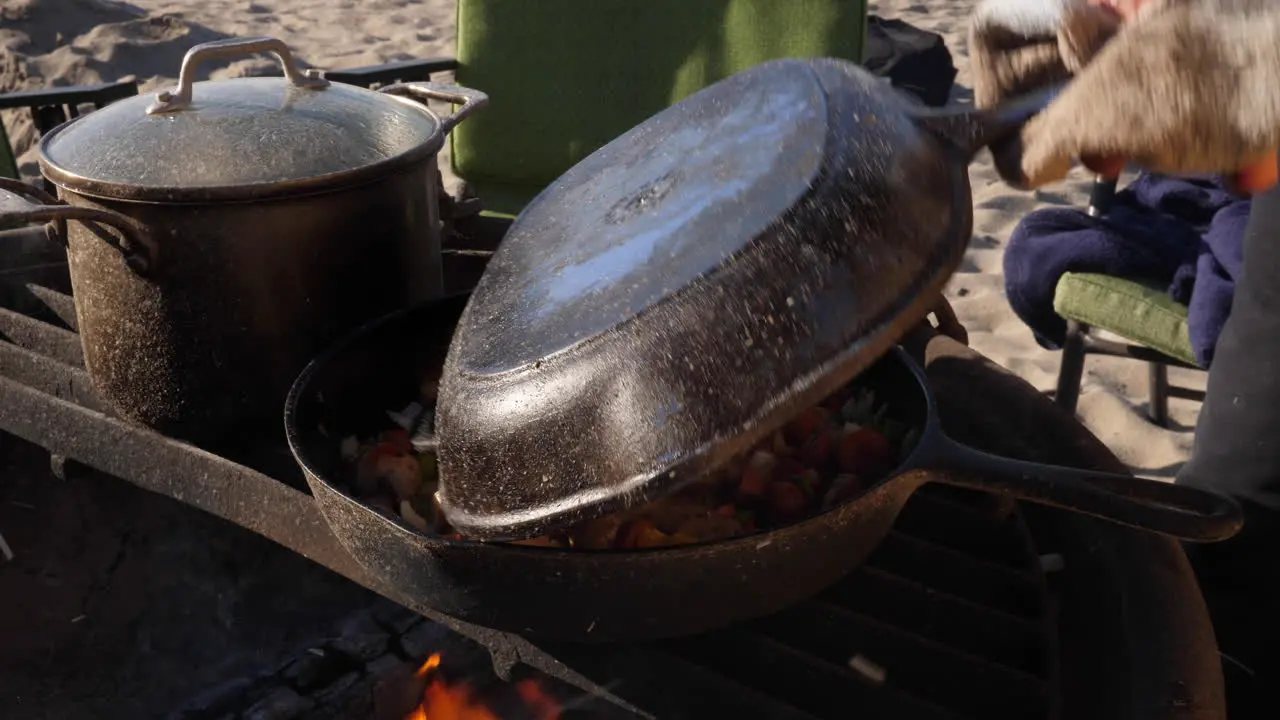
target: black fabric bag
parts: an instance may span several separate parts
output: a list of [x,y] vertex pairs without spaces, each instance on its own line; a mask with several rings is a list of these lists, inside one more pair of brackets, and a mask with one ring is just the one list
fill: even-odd
[[941,35],[923,30],[899,20],[885,19],[873,15],[868,17],[867,40],[864,66],[874,74],[888,79],[893,86],[914,95],[929,106],[940,107],[947,103],[957,72],[950,53]]

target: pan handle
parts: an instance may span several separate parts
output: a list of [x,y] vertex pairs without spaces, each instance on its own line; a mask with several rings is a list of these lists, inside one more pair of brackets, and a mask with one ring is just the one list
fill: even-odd
[[991,109],[949,108],[923,110],[916,113],[915,120],[921,127],[946,140],[960,151],[966,162],[971,162],[980,150],[986,147],[999,145],[1004,151],[997,156],[998,160],[1009,154],[1009,145],[1014,143],[1013,154],[1020,157],[1021,147],[1017,137],[1025,123],[1045,109],[1063,91],[1064,85],[1056,85],[1007,101]]
[[1010,496],[1039,504],[1070,510],[1124,525],[1195,542],[1215,542],[1230,538],[1240,530],[1243,520],[1241,507],[1229,497],[1201,489],[1118,474],[1097,472],[1002,458],[961,445],[939,433],[929,442],[934,446],[922,466],[942,472],[938,482]]
[[476,90],[455,85],[426,82],[396,83],[382,88],[378,92],[410,99],[425,105],[428,100],[438,100],[461,106],[453,114],[441,120],[441,131],[447,134],[470,115],[489,104],[489,98],[486,93]]
[[[51,239],[64,245],[66,240],[66,220],[82,221],[97,235],[121,253],[129,267],[142,276],[153,266],[154,250],[146,240],[143,232],[129,217],[109,210],[67,205],[50,195],[19,180],[0,178],[0,230],[17,228],[42,222],[49,223],[46,232]],[[104,225],[114,229],[119,236],[98,228],[94,225]]]

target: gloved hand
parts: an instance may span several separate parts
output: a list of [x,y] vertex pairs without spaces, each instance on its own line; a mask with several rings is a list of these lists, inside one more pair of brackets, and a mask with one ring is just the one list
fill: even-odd
[[1280,5],[1269,0],[1188,0],[1149,2],[1140,8],[1131,0],[1114,12],[1130,21],[1097,53],[1046,110],[1027,123],[1020,136],[1017,162],[997,162],[1005,181],[1028,189],[1061,180],[1078,158],[1095,171],[1114,177],[1129,162],[1163,174],[1228,174],[1242,191],[1259,192],[1277,183],[1276,149],[1280,144]]
[[1066,80],[1081,70],[1109,39],[1119,31],[1122,21],[1118,15],[1087,0],[985,0],[977,5],[970,18],[968,43],[976,106],[980,108],[994,107],[1003,101]]

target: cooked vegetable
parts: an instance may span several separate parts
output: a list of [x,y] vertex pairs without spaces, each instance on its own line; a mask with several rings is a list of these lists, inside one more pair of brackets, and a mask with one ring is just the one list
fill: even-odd
[[737,497],[740,502],[746,503],[763,496],[767,487],[772,480],[772,470],[750,465],[743,472],[737,490]]
[[422,532],[431,532],[430,526],[426,519],[420,516],[409,500],[401,500],[399,506],[399,511],[402,518],[412,526]]
[[[877,403],[870,389],[835,394],[819,406],[804,410],[748,453],[669,496],[627,512],[596,518],[561,533],[517,542],[523,546],[593,550],[653,548],[721,540],[796,522],[857,497],[890,472],[918,440],[918,430],[888,417],[889,407]],[[424,383],[422,399],[399,411],[386,413],[395,426],[363,444],[356,438],[344,438],[339,451],[352,470],[352,485],[361,501],[389,516],[398,517],[415,530],[461,540],[447,524],[434,498],[440,479],[435,455],[414,453],[409,433],[421,420],[429,430],[434,421],[435,380]]]
[[829,424],[830,414],[822,407],[813,407],[802,411],[784,427],[783,434],[788,443],[792,445],[801,445],[824,429]]
[[821,506],[823,510],[829,509],[861,494],[865,490],[857,476],[848,474],[840,474],[832,481],[831,486],[823,497]]
[[801,448],[799,456],[802,462],[810,468],[821,469],[825,468],[830,464],[835,452],[834,434],[826,427],[808,438]]
[[841,471],[864,477],[875,477],[890,471],[897,460],[897,455],[889,439],[882,433],[871,428],[862,427],[845,433],[841,438],[837,450],[839,466]]
[[767,513],[771,522],[777,524],[793,522],[802,518],[807,514],[810,508],[810,502],[803,488],[795,482],[779,481],[773,481],[767,489]]

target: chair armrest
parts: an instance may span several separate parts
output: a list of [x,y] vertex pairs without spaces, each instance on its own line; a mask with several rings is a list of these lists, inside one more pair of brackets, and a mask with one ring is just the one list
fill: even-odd
[[90,103],[100,107],[112,102],[137,95],[139,91],[135,80],[127,80],[93,85],[54,87],[32,90],[26,90],[0,94],[0,109],[33,108],[56,105],[70,105]]
[[401,61],[379,65],[368,66],[343,70],[324,71],[324,77],[331,81],[371,88],[376,85],[384,85],[397,82],[429,81],[432,74],[455,70],[458,66],[457,59],[440,57],[424,59]]
[[[126,80],[90,85],[57,87],[29,90],[0,94],[0,110],[28,108],[38,134],[43,135],[58,125],[80,115],[79,105],[91,104],[97,110],[111,103],[139,94],[136,80]],[[15,153],[8,145],[10,141],[5,133],[0,130],[0,141],[6,145],[0,152],[0,176],[17,176]],[[53,185],[46,180],[45,189],[53,192]]]

